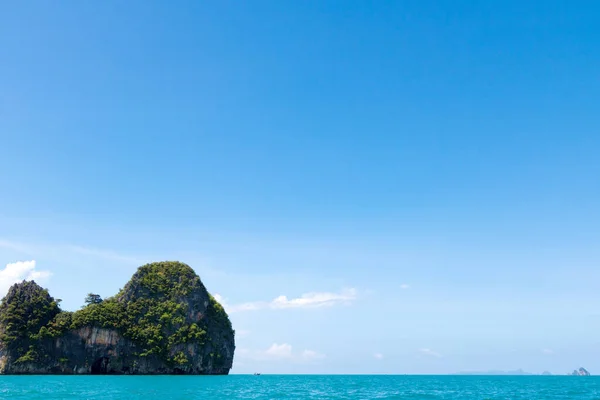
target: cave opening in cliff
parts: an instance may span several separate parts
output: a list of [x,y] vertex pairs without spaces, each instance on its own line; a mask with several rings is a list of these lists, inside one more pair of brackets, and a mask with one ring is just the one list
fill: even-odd
[[91,374],[98,375],[104,374],[108,374],[109,357],[101,357],[94,361],[94,362],[91,367]]

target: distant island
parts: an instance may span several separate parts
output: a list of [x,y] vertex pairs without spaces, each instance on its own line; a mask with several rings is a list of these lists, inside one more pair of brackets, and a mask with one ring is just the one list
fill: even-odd
[[576,376],[588,376],[592,375],[584,368],[582,367],[578,369],[580,370],[575,370],[571,373],[567,375]]
[[[454,375],[461,375],[498,376],[527,376],[538,375],[533,373],[523,371],[521,368],[517,370],[511,371],[489,370],[491,371],[474,371],[460,372]],[[575,370],[571,373],[565,374],[571,376],[590,376],[591,374],[584,368],[580,368],[579,370]],[[545,371],[540,375],[545,376],[550,376],[552,375],[549,371]]]
[[507,375],[515,376],[530,375],[535,375],[532,373],[526,372],[521,369],[517,369],[519,370],[509,371],[492,370],[488,371],[465,371],[457,373],[457,375],[490,375],[494,376]]
[[99,295],[89,294],[84,308],[74,312],[61,311],[59,301],[50,296],[48,292],[33,281],[25,281],[12,286],[0,304],[0,374],[206,374],[221,375],[228,374],[232,366],[235,347],[232,325],[224,309],[208,292],[192,268],[180,262],[159,262],[141,266],[131,279],[117,295],[103,300]]

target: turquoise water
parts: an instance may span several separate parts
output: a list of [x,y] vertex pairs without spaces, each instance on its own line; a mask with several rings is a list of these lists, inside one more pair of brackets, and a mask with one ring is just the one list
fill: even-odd
[[491,377],[431,376],[281,376],[271,375],[255,376],[234,375],[230,376],[19,376],[0,376],[0,399],[101,399],[105,400],[124,399],[143,399],[147,400],[168,399],[329,399],[414,399],[432,400],[479,399],[509,400],[530,399],[542,400],[557,399],[573,400],[584,399],[600,399],[600,377]]

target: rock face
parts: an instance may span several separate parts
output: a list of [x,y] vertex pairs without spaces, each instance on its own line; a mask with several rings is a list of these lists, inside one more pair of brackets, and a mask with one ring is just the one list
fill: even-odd
[[233,330],[228,317],[221,305],[208,293],[199,278],[189,266],[176,262],[162,262],[141,266],[124,288],[115,296],[72,313],[61,311],[57,303],[47,291],[32,281],[13,285],[0,305],[0,374],[213,374],[217,375],[228,374],[232,365],[235,347]]
[[588,376],[592,375],[584,368],[582,367],[578,369],[580,370],[575,370],[570,374],[568,375],[575,376]]

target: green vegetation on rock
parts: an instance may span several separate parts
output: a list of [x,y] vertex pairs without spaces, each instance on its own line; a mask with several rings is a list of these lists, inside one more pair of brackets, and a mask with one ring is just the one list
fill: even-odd
[[[0,305],[0,339],[5,346],[17,345],[18,362],[35,362],[41,357],[39,342],[44,339],[61,337],[71,331],[86,327],[104,328],[116,331],[123,337],[136,343],[136,357],[155,357],[172,366],[185,366],[191,361],[179,345],[192,343],[196,346],[209,346],[214,365],[218,366],[224,356],[219,352],[225,342],[233,344],[233,330],[227,314],[221,305],[208,293],[192,268],[185,264],[177,262],[159,262],[141,266],[123,289],[115,296],[102,300],[100,296],[90,293],[85,300],[86,306],[75,312],[61,311],[56,301],[43,289],[33,282],[26,282],[13,286]],[[65,363],[67,359],[62,356],[58,362]]]
[[91,293],[90,293],[86,296],[85,300],[85,304],[87,305],[92,304],[98,304],[102,302],[103,301],[100,295]]
[[[204,323],[186,322],[188,314],[192,305],[187,297],[202,285],[199,278],[191,268],[185,264],[173,262],[152,263],[141,267],[118,295],[98,303],[92,303],[72,315],[71,329],[92,325],[104,328],[117,329],[123,336],[131,339],[139,344],[142,350],[140,356],[156,355],[171,363],[180,364],[185,363],[185,357],[178,353],[171,355],[169,350],[173,345],[193,341],[203,344],[206,333]],[[231,327],[229,320],[221,305],[210,296],[211,300],[208,313],[219,319],[218,324]],[[212,312],[217,306],[220,311]]]
[[36,340],[40,331],[45,327],[60,313],[60,309],[54,298],[49,295],[48,291],[38,286],[34,281],[29,282],[24,282],[19,286],[15,286],[11,287],[5,299],[9,297],[10,301],[3,301],[0,305],[0,340],[5,343],[10,345],[18,341],[23,341]]

